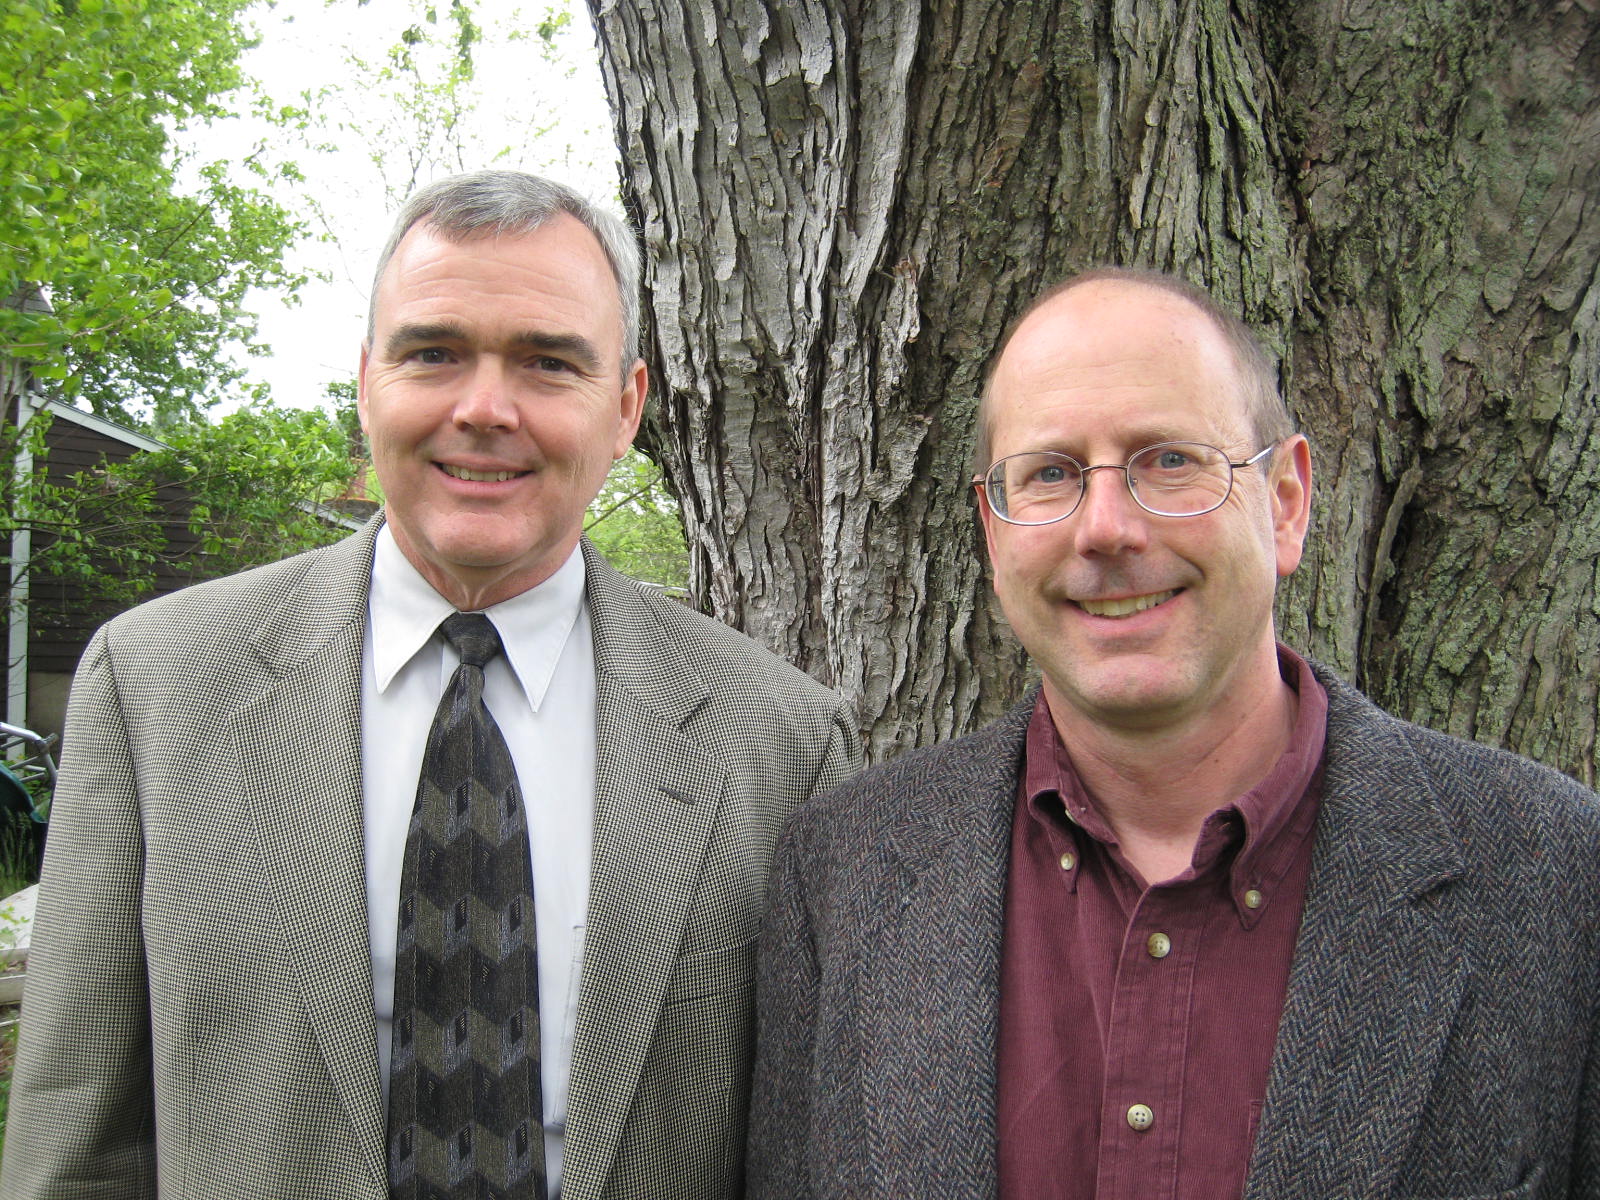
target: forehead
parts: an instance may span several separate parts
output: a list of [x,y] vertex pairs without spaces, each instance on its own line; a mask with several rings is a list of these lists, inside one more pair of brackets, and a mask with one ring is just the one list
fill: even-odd
[[1201,440],[1229,448],[1250,435],[1243,389],[1228,341],[1210,318],[1180,297],[1155,288],[1118,281],[1099,281],[1063,292],[1030,315],[1013,335],[991,380],[988,420],[994,458],[1029,449],[1099,450],[1131,449],[1160,440]]
[[580,221],[562,212],[528,233],[500,234],[492,232],[451,240],[424,220],[407,231],[385,269],[374,296],[374,320],[378,329],[404,324],[466,323],[473,331],[493,326],[529,325],[543,332],[563,331],[610,339],[620,345],[621,306],[614,274],[598,239]]

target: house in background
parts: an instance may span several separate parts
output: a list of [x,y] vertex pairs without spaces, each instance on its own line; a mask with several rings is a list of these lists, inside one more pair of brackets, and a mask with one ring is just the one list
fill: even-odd
[[[60,734],[72,675],[93,630],[116,611],[114,607],[94,603],[80,584],[31,570],[38,534],[24,526],[13,531],[9,548],[9,604],[3,612],[7,650],[6,722],[43,732]],[[15,429],[41,411],[52,418],[45,440],[45,459],[41,464],[23,446],[11,467],[15,475],[30,474],[43,465],[50,483],[66,484],[76,472],[91,472],[107,463],[125,461],[137,454],[162,449],[162,443],[146,435],[41,395],[30,377],[15,389],[5,423]],[[180,560],[188,558],[198,540],[189,530],[183,498],[174,487],[171,495],[162,495],[163,532]],[[159,570],[155,594],[176,590],[192,579],[166,566]]]
[[[10,605],[0,607],[8,653],[4,721],[45,734],[61,734],[71,681],[79,660],[95,629],[125,606],[93,596],[81,583],[32,570],[34,557],[44,544],[39,533],[22,527],[13,532],[9,549]],[[32,378],[13,375],[3,391],[12,398],[4,421],[14,429],[36,412],[52,417],[44,442],[42,463],[22,449],[10,469],[16,474],[31,473],[42,466],[50,483],[64,486],[80,473],[90,480],[106,465],[167,448],[152,437],[43,395]],[[199,537],[188,527],[193,499],[180,484],[163,485],[157,492],[157,519],[168,548],[155,565],[154,588],[141,594],[140,601],[174,591],[212,573],[205,570]],[[350,513],[323,506],[307,506],[326,522],[346,530],[358,529],[369,508],[352,503]]]

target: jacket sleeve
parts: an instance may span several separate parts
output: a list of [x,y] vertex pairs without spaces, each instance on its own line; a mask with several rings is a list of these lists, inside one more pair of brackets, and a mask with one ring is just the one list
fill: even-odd
[[135,775],[104,629],[88,646],[73,686],[61,772],[55,793],[33,933],[0,1180],[0,1197],[9,1200],[56,1198],[136,1200],[156,1195],[150,1026],[141,915],[144,854]]
[[772,879],[769,904],[760,939],[757,982],[757,1040],[747,1158],[748,1200],[805,1200],[814,1194],[807,1169],[810,1116],[808,1105],[817,1020],[819,969],[803,885],[806,873],[800,862],[793,829],[779,844]]
[[833,713],[829,738],[810,795],[818,795],[840,785],[861,771],[863,763],[862,740],[856,715],[850,704],[841,700]]
[[1596,999],[1592,1011],[1589,1044],[1582,1087],[1579,1097],[1576,1118],[1577,1143],[1574,1149],[1572,1173],[1569,1189],[1571,1200],[1597,1200],[1600,1196],[1600,999]]

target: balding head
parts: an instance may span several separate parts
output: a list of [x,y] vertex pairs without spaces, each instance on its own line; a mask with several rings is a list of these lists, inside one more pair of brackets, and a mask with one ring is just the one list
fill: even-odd
[[1084,288],[1120,291],[1126,289],[1150,291],[1153,299],[1164,297],[1181,301],[1202,316],[1219,333],[1231,357],[1233,375],[1256,442],[1262,445],[1279,442],[1295,432],[1294,424],[1278,387],[1276,369],[1245,322],[1222,309],[1205,291],[1174,275],[1126,267],[1103,267],[1084,272],[1046,290],[1027,307],[1005,334],[987,372],[978,414],[972,465],[973,475],[983,476],[993,459],[992,418],[994,381],[1018,332],[1069,293]]

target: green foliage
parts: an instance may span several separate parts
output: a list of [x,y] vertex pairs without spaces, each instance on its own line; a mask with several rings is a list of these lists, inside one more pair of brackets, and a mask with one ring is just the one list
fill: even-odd
[[[38,414],[22,430],[8,429],[0,442],[0,454],[12,454],[24,440],[41,464],[30,476],[5,481],[7,507],[0,521],[0,548],[9,548],[12,532],[24,527],[34,534],[29,573],[33,578],[56,577],[76,586],[90,608],[125,608],[151,593],[160,567],[191,580],[222,575],[332,541],[348,532],[316,507],[344,494],[357,467],[349,455],[349,438],[335,416],[260,402],[244,407],[214,423],[196,417],[164,429],[165,448],[63,477],[50,478],[42,464],[49,414]],[[172,544],[174,529],[186,529],[199,543],[192,549]]]
[[6,1023],[0,1026],[0,1139],[3,1135],[9,1106],[9,1095],[12,1073],[15,1057],[18,1032],[18,1024],[15,1010],[0,1010],[6,1018]]
[[589,511],[584,531],[614,566],[632,577],[661,585],[676,594],[684,594],[688,585],[688,557],[677,504],[666,485],[661,469],[636,448],[617,462]]
[[[38,882],[38,854],[35,827],[22,814],[0,813],[0,899],[11,896]],[[0,954],[15,945],[15,934],[7,928],[4,906],[0,906]]]
[[371,452],[365,433],[361,426],[358,405],[358,382],[353,378],[329,381],[325,386],[324,404],[331,409],[332,417],[345,435],[351,458],[358,462],[363,489],[361,499],[380,505],[385,502],[381,482],[371,467]]
[[[226,352],[230,342],[252,343],[256,321],[241,308],[247,287],[296,288],[302,279],[281,267],[281,254],[300,229],[285,210],[253,189],[230,184],[227,165],[178,163],[168,140],[174,130],[224,115],[218,99],[242,85],[236,58],[248,44],[239,22],[254,0],[13,0],[0,17],[0,230],[0,302],[0,356],[28,360],[39,378],[56,381],[58,394],[77,395],[95,411],[128,419],[146,409],[160,422],[204,408],[243,376]],[[16,300],[42,288],[54,312],[26,310]],[[242,166],[265,176],[253,154]]]
[[137,457],[126,466],[148,486],[175,482],[196,498],[188,519],[189,531],[202,538],[203,572],[207,577],[229,573],[336,540],[349,531],[330,522],[320,507],[344,494],[355,472],[348,436],[337,418],[321,411],[294,409],[258,401],[213,423],[197,418],[161,432],[170,449]]
[[[354,137],[369,147],[368,158],[393,210],[416,188],[434,178],[502,163],[514,167],[533,143],[556,128],[560,118],[545,105],[516,105],[511,98],[484,96],[477,79],[479,51],[486,42],[526,47],[530,76],[570,73],[557,50],[556,37],[571,24],[570,0],[564,0],[529,18],[518,5],[485,17],[474,0],[409,0],[407,20],[395,41],[377,56],[352,49],[347,55],[345,77],[341,82],[303,93],[296,111],[305,119],[301,128],[311,150],[330,148],[325,139],[341,141]],[[338,214],[324,209],[325,196],[307,197],[312,212],[330,233],[340,228]],[[479,109],[486,103],[494,106],[493,133],[485,133]]]

